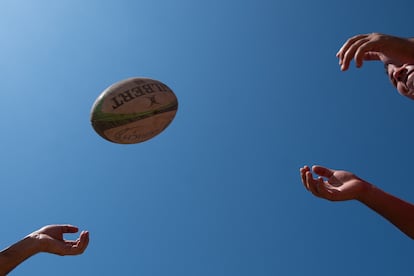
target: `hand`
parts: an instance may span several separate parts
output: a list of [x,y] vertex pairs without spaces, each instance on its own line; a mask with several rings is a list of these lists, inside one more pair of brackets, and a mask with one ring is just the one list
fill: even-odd
[[87,247],[89,242],[89,233],[86,231],[82,231],[78,239],[76,240],[63,240],[63,234],[68,233],[77,233],[79,229],[75,226],[69,225],[50,225],[42,228],[36,231],[29,235],[32,239],[33,238],[39,242],[41,252],[45,252],[60,255],[77,255],[83,253]]
[[332,201],[342,201],[356,199],[360,199],[366,191],[370,189],[372,185],[349,172],[334,170],[320,166],[313,166],[312,169],[315,174],[320,175],[316,180],[313,176],[309,167],[306,166],[300,169],[301,178],[306,189],[316,196],[322,198]]
[[412,63],[414,62],[414,43],[412,39],[408,39],[377,33],[370,34],[364,34],[355,36],[347,40],[346,42],[338,52],[337,55],[340,64],[343,71],[347,70],[352,59],[355,59],[356,67],[361,67],[364,60],[379,60],[386,64],[392,64],[399,66],[403,64]]

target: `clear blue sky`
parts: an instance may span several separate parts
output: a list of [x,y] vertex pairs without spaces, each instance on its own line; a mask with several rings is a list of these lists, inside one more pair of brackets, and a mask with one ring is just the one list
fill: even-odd
[[[0,138],[1,166],[1,188],[0,210],[2,221],[0,246],[4,248],[41,226],[54,223],[70,223],[90,231],[91,242],[85,255],[65,258],[44,254],[35,256],[16,269],[12,275],[115,275],[176,276],[365,275],[413,275],[412,242],[389,223],[357,202],[332,203],[315,198],[304,189],[299,179],[299,168],[304,165],[319,164],[352,171],[389,192],[414,202],[414,185],[412,175],[414,102],[399,96],[387,79],[381,64],[371,63],[358,70],[353,67],[347,72],[340,72],[335,53],[347,38],[359,33],[380,32],[403,36],[414,36],[413,17],[414,2],[406,0],[395,3],[391,1],[221,0],[144,0],[138,1],[116,0],[38,0],[2,0],[0,4],[0,81],[2,134]],[[96,97],[111,83],[133,76],[144,76],[160,80],[173,89],[179,100],[179,110],[173,123],[160,135],[149,141],[134,145],[118,145],[105,141],[94,132],[89,121],[89,111]]]

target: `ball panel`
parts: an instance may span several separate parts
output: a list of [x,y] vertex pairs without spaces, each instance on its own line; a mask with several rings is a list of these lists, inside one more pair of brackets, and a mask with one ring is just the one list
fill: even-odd
[[145,118],[145,119],[129,123],[121,126],[108,129],[103,132],[105,138],[110,141],[123,144],[133,144],[143,142],[150,139],[154,137],[163,131],[171,122],[176,112],[170,112],[168,113],[164,113]]

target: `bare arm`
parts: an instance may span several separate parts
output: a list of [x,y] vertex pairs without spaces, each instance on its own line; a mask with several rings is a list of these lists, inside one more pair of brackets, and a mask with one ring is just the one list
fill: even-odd
[[315,174],[320,175],[315,179],[309,167],[305,165],[300,171],[303,184],[311,193],[318,197],[333,201],[358,200],[373,210],[393,224],[408,236],[414,239],[414,205],[400,199],[392,195],[385,192],[364,180],[349,172],[330,169],[320,166],[313,166],[312,169]]
[[21,263],[31,256],[36,254],[40,252],[39,247],[36,241],[29,237],[25,237],[24,239],[5,249],[0,253],[0,275],[6,275]]
[[358,200],[385,218],[397,227],[408,236],[414,240],[414,205],[398,198],[381,190],[374,186],[363,196]]
[[63,256],[64,255],[75,255],[83,253],[87,246],[89,241],[89,233],[85,231],[81,232],[80,237],[76,240],[73,241],[63,240],[63,234],[68,233],[75,233],[79,230],[77,227],[70,225],[48,225],[30,234],[20,241],[7,248],[0,252],[0,275],[6,275],[16,267],[30,257],[38,253],[43,252],[55,254]]

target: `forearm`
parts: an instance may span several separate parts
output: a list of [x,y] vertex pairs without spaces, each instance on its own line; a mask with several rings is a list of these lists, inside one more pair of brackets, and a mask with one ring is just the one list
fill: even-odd
[[40,252],[38,244],[35,239],[29,236],[27,237],[0,252],[0,276],[6,275],[21,263],[30,257]]
[[358,200],[382,216],[394,225],[411,238],[414,239],[414,205],[407,202],[387,193],[376,187],[373,186]]

